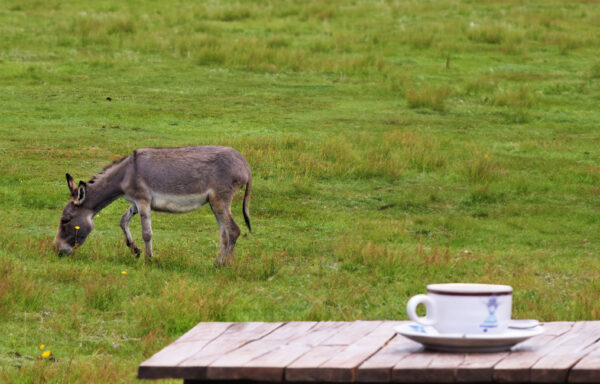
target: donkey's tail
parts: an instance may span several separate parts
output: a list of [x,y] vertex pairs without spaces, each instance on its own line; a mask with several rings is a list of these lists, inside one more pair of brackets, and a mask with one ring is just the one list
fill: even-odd
[[246,185],[245,192],[243,200],[243,213],[246,225],[251,233],[251,227],[249,213],[249,204],[251,187],[252,183],[252,179],[251,176],[250,176]]

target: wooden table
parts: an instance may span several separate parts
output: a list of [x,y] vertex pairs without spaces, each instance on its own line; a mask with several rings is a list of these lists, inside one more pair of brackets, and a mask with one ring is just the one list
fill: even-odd
[[498,353],[438,353],[424,350],[421,345],[395,333],[393,328],[406,322],[388,321],[357,321],[353,322],[201,323],[139,366],[138,377],[146,379],[173,378],[185,379],[185,383],[227,381],[350,383],[376,383],[473,382],[600,383],[600,321],[580,322],[553,322],[543,324],[546,332],[518,344],[510,351]]

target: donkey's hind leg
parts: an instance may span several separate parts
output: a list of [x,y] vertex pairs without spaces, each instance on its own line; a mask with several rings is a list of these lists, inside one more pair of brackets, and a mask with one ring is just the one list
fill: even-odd
[[139,257],[141,252],[139,248],[136,245],[132,237],[131,233],[129,229],[129,223],[132,217],[136,215],[138,212],[137,208],[135,204],[131,204],[131,205],[122,217],[120,221],[120,226],[124,233],[125,237],[126,245],[129,247],[133,254]]
[[153,254],[152,247],[152,238],[151,213],[150,202],[147,200],[138,200],[136,202],[140,216],[141,222],[142,231],[142,235],[145,245],[145,259],[146,263],[150,262]]
[[237,240],[240,234],[240,229],[233,219],[230,209],[230,202],[218,201],[210,201],[210,205],[219,225],[221,241],[218,255],[215,263],[217,267],[222,267],[227,261],[232,262],[234,249]]

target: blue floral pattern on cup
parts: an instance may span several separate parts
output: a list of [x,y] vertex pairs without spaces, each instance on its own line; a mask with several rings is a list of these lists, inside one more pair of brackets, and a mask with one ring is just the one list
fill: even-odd
[[485,334],[489,329],[498,327],[498,321],[495,314],[497,309],[501,304],[495,296],[491,296],[486,305],[487,307],[488,315],[484,321],[480,325],[481,329],[482,327]]

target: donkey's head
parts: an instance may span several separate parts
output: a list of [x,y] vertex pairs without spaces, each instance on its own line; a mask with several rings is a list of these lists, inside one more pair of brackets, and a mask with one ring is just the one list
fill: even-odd
[[93,220],[93,210],[84,206],[83,204],[86,198],[87,186],[85,182],[81,181],[78,187],[72,178],[67,172],[66,177],[72,199],[68,202],[63,211],[58,232],[53,242],[54,249],[63,254],[70,254],[73,249],[83,244],[85,240],[94,227]]

